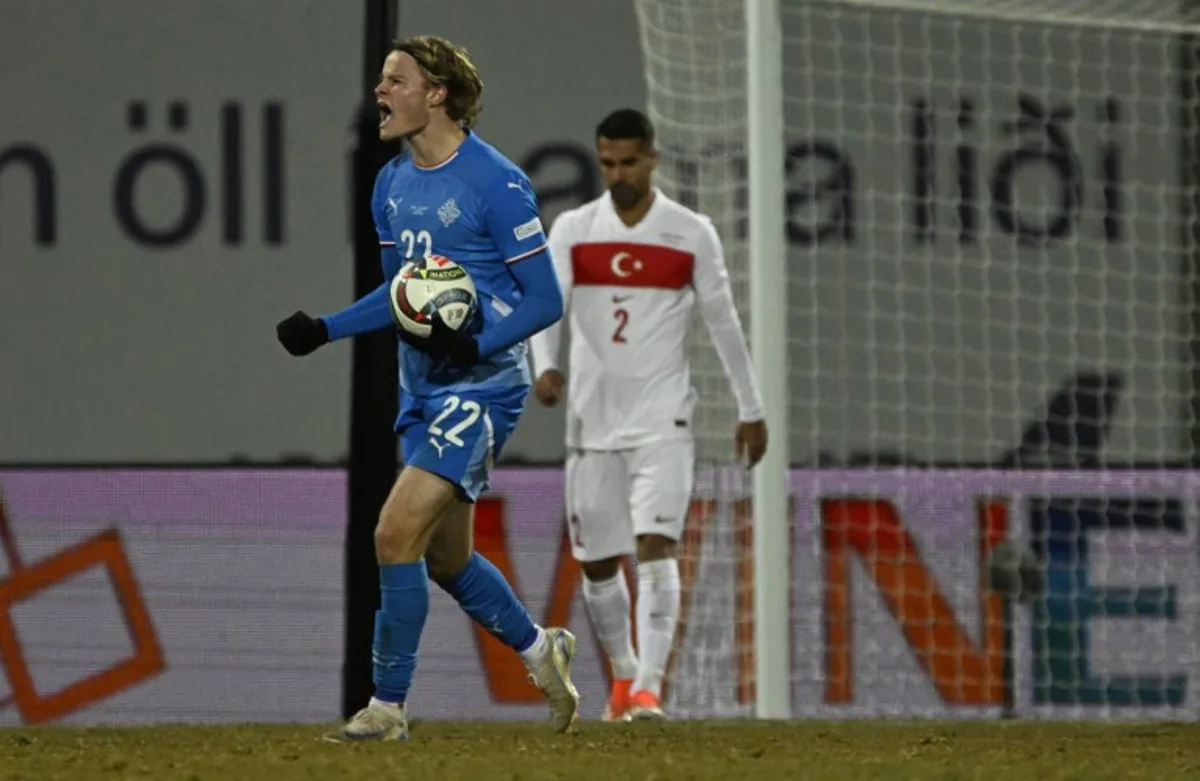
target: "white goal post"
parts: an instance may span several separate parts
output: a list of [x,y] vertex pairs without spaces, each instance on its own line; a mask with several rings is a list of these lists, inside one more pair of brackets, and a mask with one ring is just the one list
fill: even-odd
[[[692,371],[699,391],[697,499],[685,546],[685,619],[669,677],[668,706],[687,716],[1197,718],[1200,709],[1200,569],[1197,541],[1200,344],[1200,3],[1129,0],[636,0],[649,114],[658,131],[660,187],[713,220],[724,241],[736,303],[747,326],[768,413],[771,448],[749,481],[730,455],[736,412],[724,373],[701,324],[693,330]],[[987,566],[1004,540],[1026,551],[1045,588],[1011,605],[987,586]]]
[[[755,315],[750,321],[750,340],[766,412],[768,432],[788,432],[788,400],[787,287],[786,226],[783,209],[786,193],[784,173],[783,68],[782,34],[779,24],[779,0],[746,0],[746,38],[757,43],[747,49],[747,171],[749,183],[747,259],[750,272],[749,308]],[[778,719],[790,717],[790,652],[788,480],[788,436],[777,436],[753,474],[753,507],[752,514],[754,576],[756,715],[760,718]]]

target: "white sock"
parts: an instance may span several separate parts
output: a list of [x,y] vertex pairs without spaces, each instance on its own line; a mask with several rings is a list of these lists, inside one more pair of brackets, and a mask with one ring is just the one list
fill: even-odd
[[671,653],[680,607],[680,580],[678,564],[675,559],[663,559],[658,561],[640,562],[637,567],[638,579],[637,623],[640,657],[637,673],[632,691],[645,690],[661,698],[662,679]]
[[519,653],[526,666],[531,668],[543,657],[546,652],[548,642],[546,633],[541,626],[537,626],[538,633],[537,638],[532,645]]
[[404,704],[386,702],[372,697],[369,703],[370,707],[381,708],[395,716],[403,717],[405,714],[405,708]]
[[584,578],[582,588],[586,609],[593,628],[612,665],[613,678],[625,680],[631,679],[636,675],[638,662],[632,643],[631,626],[631,600],[623,570],[618,572],[613,578],[601,581],[592,581]]

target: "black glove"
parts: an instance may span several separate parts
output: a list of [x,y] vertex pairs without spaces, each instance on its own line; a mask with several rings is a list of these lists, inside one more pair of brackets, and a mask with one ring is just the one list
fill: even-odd
[[408,343],[427,354],[436,361],[444,360],[457,367],[469,367],[478,363],[480,359],[478,344],[474,338],[466,333],[454,330],[445,324],[440,317],[434,317],[431,322],[431,334],[425,339],[405,339]]
[[420,351],[428,353],[429,349],[429,337],[420,337],[406,330],[402,327],[397,327],[396,331],[399,339],[401,341]]
[[310,354],[329,341],[329,337],[327,327],[321,319],[312,317],[302,311],[298,311],[276,325],[278,342],[293,356],[302,356]]

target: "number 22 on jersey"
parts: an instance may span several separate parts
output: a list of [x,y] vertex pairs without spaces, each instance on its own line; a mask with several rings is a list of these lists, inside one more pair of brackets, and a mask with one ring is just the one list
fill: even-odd
[[405,260],[410,260],[419,252],[419,257],[427,257],[432,254],[432,237],[428,230],[420,230],[416,232],[406,228],[400,233],[396,248],[401,251]]
[[[448,444],[461,448],[465,443],[461,435],[477,421],[482,413],[482,408],[477,402],[470,399],[463,401],[456,395],[452,395],[446,398],[442,409],[429,425],[427,430],[431,437],[440,437]],[[444,430],[443,426],[447,418],[457,411],[461,411],[464,416],[448,429]]]

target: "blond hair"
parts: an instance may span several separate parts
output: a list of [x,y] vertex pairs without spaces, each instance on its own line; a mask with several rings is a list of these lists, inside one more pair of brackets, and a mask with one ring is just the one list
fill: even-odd
[[408,54],[415,60],[427,81],[434,86],[444,86],[446,90],[444,109],[449,117],[463,127],[468,128],[474,125],[482,109],[480,100],[483,89],[483,83],[465,48],[438,36],[422,35],[396,40],[392,45],[392,50]]

